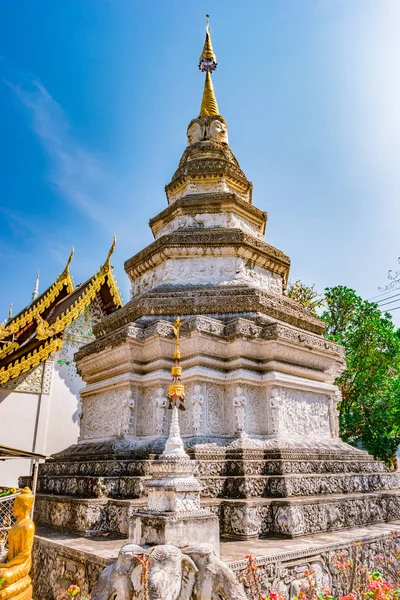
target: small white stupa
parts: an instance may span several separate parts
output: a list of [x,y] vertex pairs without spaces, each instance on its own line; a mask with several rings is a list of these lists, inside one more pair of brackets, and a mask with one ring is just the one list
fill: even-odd
[[182,370],[180,365],[179,332],[181,322],[178,316],[174,326],[176,345],[174,354],[175,364],[171,370],[173,381],[168,390],[169,407],[172,411],[169,434],[163,453],[152,465],[152,478],[146,484],[148,494],[147,511],[133,514],[130,530],[130,541],[140,545],[171,544],[180,547],[190,544],[206,542],[213,545],[216,552],[219,553],[219,524],[218,517],[209,511],[200,507],[200,493],[202,486],[194,476],[196,462],[190,459],[184,448],[184,444],[180,434],[178,409],[185,410],[184,402],[185,398],[184,386],[180,381]]

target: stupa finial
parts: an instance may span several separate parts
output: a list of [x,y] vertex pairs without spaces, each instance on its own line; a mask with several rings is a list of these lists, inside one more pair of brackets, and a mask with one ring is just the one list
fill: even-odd
[[40,269],[37,273],[35,285],[32,294],[32,302],[37,298],[39,291]]
[[9,308],[8,321],[11,321],[13,316],[13,306],[11,302]]
[[174,382],[168,386],[168,392],[167,396],[169,403],[169,408],[177,407],[181,410],[185,410],[184,402],[186,395],[185,397],[184,385],[179,381],[182,373],[182,368],[180,365],[180,350],[179,346],[180,340],[180,329],[182,322],[178,316],[173,326],[173,330],[175,338],[175,348],[174,355],[175,363],[171,370],[171,374]]
[[200,112],[200,117],[220,115],[217,102],[215,96],[212,82],[211,73],[213,71],[217,68],[217,59],[212,47],[209,23],[209,15],[206,15],[206,35],[202,53],[201,54],[199,62],[199,69],[206,74],[204,89]]

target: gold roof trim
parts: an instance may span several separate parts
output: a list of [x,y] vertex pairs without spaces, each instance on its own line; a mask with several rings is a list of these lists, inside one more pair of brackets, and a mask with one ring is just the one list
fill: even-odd
[[19,344],[16,342],[10,342],[6,344],[0,349],[0,359],[4,358],[6,356],[14,351],[19,348]]
[[213,116],[219,115],[219,110],[213,87],[211,75],[207,70],[203,94],[200,112],[200,117]]
[[0,340],[16,333],[23,327],[35,319],[45,310],[46,310],[57,297],[65,285],[69,295],[74,289],[74,285],[72,277],[69,271],[69,266],[71,262],[74,251],[73,247],[66,265],[63,271],[56,280],[33,306],[26,309],[22,314],[18,315],[5,325],[0,324]]
[[62,346],[62,338],[53,338],[55,339],[49,340],[29,354],[21,359],[21,361],[17,360],[6,367],[0,368],[0,385],[5,384],[10,379],[18,377],[19,375],[28,371],[39,364],[44,361],[51,355],[58,351]]
[[110,258],[115,248],[116,240],[115,236],[106,260],[98,272],[93,277],[83,293],[78,298],[75,302],[50,325],[44,319],[38,318],[38,325],[36,331],[36,335],[39,340],[43,340],[53,336],[61,332],[74,320],[90,305],[107,279],[111,295],[117,308],[123,305],[123,301],[118,288],[110,263]]

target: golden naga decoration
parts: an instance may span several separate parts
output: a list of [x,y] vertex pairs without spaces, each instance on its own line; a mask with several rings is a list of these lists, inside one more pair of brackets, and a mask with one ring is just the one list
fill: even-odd
[[32,591],[31,578],[29,577],[32,561],[32,549],[34,538],[35,526],[30,517],[30,512],[32,508],[34,497],[29,487],[25,487],[16,498],[14,504],[13,513],[17,520],[9,532],[8,537],[8,553],[5,558],[5,562],[0,564],[0,580],[2,583],[0,590],[0,600],[32,600]]
[[6,337],[11,334],[8,329],[4,324],[0,323],[0,340],[4,339]]
[[48,322],[41,317],[42,316],[37,316],[36,321],[37,325],[36,332],[36,337],[40,340],[44,340],[56,334],[57,332],[57,328],[52,326],[49,326]]
[[69,268],[74,252],[74,248],[73,247],[64,270],[54,283],[48,290],[39,300],[29,307],[21,314],[17,316],[5,325],[0,325],[0,340],[18,332],[23,327],[34,320],[48,308],[57,297],[64,286],[67,288],[67,293],[70,294],[74,289],[74,284],[70,273]]
[[21,359],[21,361],[17,360],[6,367],[0,368],[0,385],[1,385],[23,373],[25,373],[45,360],[60,349],[61,349],[63,341],[62,338],[54,338],[54,339],[46,341],[43,345],[31,352],[26,356]]
[[212,81],[211,74],[217,67],[217,60],[212,47],[209,24],[209,15],[206,15],[206,37],[202,53],[199,62],[199,68],[201,71],[206,73],[206,77],[205,82],[201,106],[199,117],[214,116],[219,115],[219,108],[215,96]]
[[11,342],[9,343],[5,343],[5,344],[0,350],[0,359],[4,358],[4,357],[13,352],[19,348],[19,344],[16,342]]
[[168,408],[172,409],[175,405],[179,410],[185,410],[184,402],[186,397],[184,387],[184,385],[179,381],[182,374],[182,368],[180,365],[180,350],[179,346],[180,340],[180,329],[182,322],[178,316],[173,326],[173,330],[175,338],[175,349],[174,354],[175,364],[171,369],[171,374],[174,382],[168,386],[168,391],[167,398],[169,402]]
[[113,242],[108,254],[105,262],[100,269],[92,279],[85,290],[75,302],[64,312],[57,318],[51,326],[44,320],[40,316],[37,320],[38,325],[36,331],[38,339],[43,340],[63,331],[67,325],[71,324],[93,301],[103,285],[107,279],[110,288],[110,292],[117,308],[123,305],[122,298],[112,273],[112,268],[110,264],[110,260],[115,248],[116,242],[116,236],[114,236]]

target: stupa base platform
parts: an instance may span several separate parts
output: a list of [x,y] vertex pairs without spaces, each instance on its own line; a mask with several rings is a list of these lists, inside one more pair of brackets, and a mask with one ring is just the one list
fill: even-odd
[[[387,523],[400,519],[400,491],[377,491],[365,493],[336,494],[293,498],[209,499],[202,499],[202,507],[209,509],[219,517],[221,536],[247,540],[252,538],[277,536],[292,538],[377,523]],[[38,494],[35,506],[35,521],[40,525],[47,525],[62,531],[69,531],[90,537],[100,534],[115,534],[128,537],[129,523],[136,512],[146,510],[146,499],[126,500],[108,498],[86,499]]]
[[[265,588],[279,590],[286,598],[290,599],[300,584],[304,570],[310,568],[316,572],[318,581],[328,588],[334,588],[336,583],[335,574],[330,561],[333,553],[349,550],[354,542],[362,541],[363,561],[372,567],[375,556],[383,552],[384,546],[390,542],[392,531],[400,531],[400,520],[386,524],[378,524],[327,533],[321,533],[295,539],[256,539],[243,541],[222,539],[220,547],[221,557],[237,573],[243,570],[246,564],[245,555],[252,554],[256,559]],[[102,570],[116,559],[120,548],[127,539],[113,535],[101,536],[90,539],[69,533],[63,533],[54,529],[38,527],[34,548],[32,574],[35,600],[54,600],[60,592],[73,584],[80,585],[83,594],[87,594],[93,586]]]

